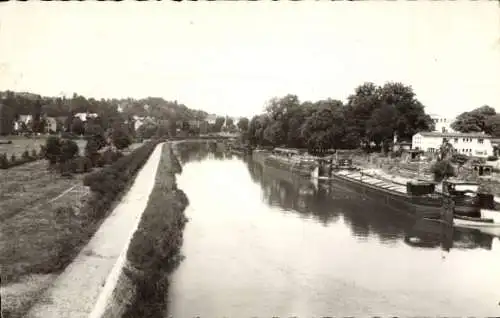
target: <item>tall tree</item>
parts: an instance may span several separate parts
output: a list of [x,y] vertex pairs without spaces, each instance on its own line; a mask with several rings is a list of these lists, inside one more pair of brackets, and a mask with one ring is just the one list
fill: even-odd
[[79,117],[75,117],[72,121],[71,126],[71,132],[77,135],[83,135],[85,132],[85,127],[83,122]]
[[495,109],[489,106],[485,105],[469,112],[465,112],[459,115],[456,119],[451,125],[451,129],[465,133],[474,132],[489,132],[490,128],[487,126],[488,118],[492,117],[496,115]]
[[249,119],[245,117],[241,117],[238,122],[237,125],[238,128],[242,131],[246,132],[248,130],[249,126]]
[[214,132],[221,132],[223,126],[225,121],[225,118],[223,117],[217,117],[215,123],[214,128]]
[[500,114],[497,114],[490,116],[486,119],[485,124],[485,129],[488,134],[490,134],[495,137],[500,137]]
[[411,86],[407,86],[398,82],[390,82],[378,89],[379,99],[382,105],[392,105],[396,111],[396,119],[395,131],[401,139],[411,140],[413,135],[420,131],[426,131],[433,130],[434,126],[433,122],[430,116],[425,113],[424,107],[416,98],[416,96]]
[[345,132],[343,108],[341,101],[329,100],[318,102],[312,115],[306,119],[301,128],[301,135],[309,149],[319,149],[338,148],[342,147],[342,142]]

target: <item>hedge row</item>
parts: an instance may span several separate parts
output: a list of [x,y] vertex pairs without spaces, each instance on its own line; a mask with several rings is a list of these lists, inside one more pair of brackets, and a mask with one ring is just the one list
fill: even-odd
[[83,181],[85,186],[89,186],[94,195],[88,203],[88,208],[92,209],[91,215],[95,218],[102,218],[111,205],[117,198],[119,194],[123,192],[134,178],[137,171],[142,167],[154,150],[159,141],[151,141],[144,144],[126,156],[121,157],[115,162],[99,171],[91,173],[85,176]]
[[0,169],[7,169],[27,163],[36,161],[44,158],[43,148],[39,153],[34,149],[30,152],[27,150],[24,151],[21,157],[17,157],[13,153],[10,158],[5,154],[1,154],[0,157]]
[[175,174],[181,172],[181,167],[171,148],[171,144],[164,144],[156,176],[154,185],[137,231],[135,232],[128,250],[127,259],[132,270],[126,272],[135,285],[137,297],[125,316],[126,317],[150,317],[152,313],[164,308],[164,299],[168,285],[167,274],[171,272],[180,260],[179,252],[182,244],[183,230],[187,220],[184,214],[184,210],[188,203],[185,193],[177,188]]

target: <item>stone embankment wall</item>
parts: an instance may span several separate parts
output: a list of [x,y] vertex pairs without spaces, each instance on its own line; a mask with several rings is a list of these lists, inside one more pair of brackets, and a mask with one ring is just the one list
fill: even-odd
[[182,242],[182,234],[186,220],[184,210],[188,203],[186,195],[177,187],[175,174],[180,173],[182,169],[173,151],[171,143],[165,143],[162,150],[162,154],[155,178],[155,183],[140,221],[138,228],[135,232],[126,251],[125,260],[122,267],[111,273],[108,279],[116,281],[108,290],[104,290],[91,316],[95,318],[114,317],[150,317],[154,311],[155,314],[164,310],[164,297],[167,291],[168,283],[168,275],[181,258],[179,252]]

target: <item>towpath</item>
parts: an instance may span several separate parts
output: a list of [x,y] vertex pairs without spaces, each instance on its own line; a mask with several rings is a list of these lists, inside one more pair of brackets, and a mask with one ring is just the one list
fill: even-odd
[[31,318],[46,317],[44,318],[88,317],[97,303],[101,293],[114,284],[112,272],[124,261],[127,248],[134,232],[137,228],[141,216],[146,206],[150,193],[153,189],[155,177],[162,151],[163,144],[159,144],[137,175],[132,187],[104,222],[87,245],[44,294],[36,305],[32,307],[27,317]]

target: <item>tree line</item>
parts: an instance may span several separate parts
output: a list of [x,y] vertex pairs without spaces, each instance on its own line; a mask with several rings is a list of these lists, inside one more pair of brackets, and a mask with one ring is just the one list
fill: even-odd
[[33,133],[41,133],[45,131],[46,117],[56,118],[61,131],[72,132],[74,127],[77,133],[84,133],[83,124],[73,116],[78,113],[94,113],[98,115],[99,125],[106,129],[111,128],[115,123],[131,122],[134,116],[153,118],[157,121],[168,121],[173,123],[204,119],[208,115],[205,111],[191,109],[176,101],[168,101],[161,98],[151,97],[140,99],[102,99],[86,98],[75,93],[72,97],[46,97],[29,93],[17,93],[10,91],[0,92],[2,97],[0,109],[0,134],[7,135],[13,133],[13,122],[18,121],[21,115],[32,115],[32,121],[30,127],[23,127]]
[[314,102],[308,101],[301,102],[296,95],[290,94],[280,98],[271,99],[265,109],[264,113],[253,117],[248,123],[248,127],[244,132],[244,137],[251,145],[272,146],[284,146],[294,148],[306,148],[310,150],[321,149],[351,149],[363,146],[370,146],[379,149],[387,149],[396,134],[399,140],[410,141],[413,135],[420,131],[429,131],[434,130],[434,123],[430,116],[425,113],[424,106],[416,97],[412,87],[398,82],[389,82],[382,86],[367,82],[357,87],[347,100],[347,104],[335,99],[327,99]]

